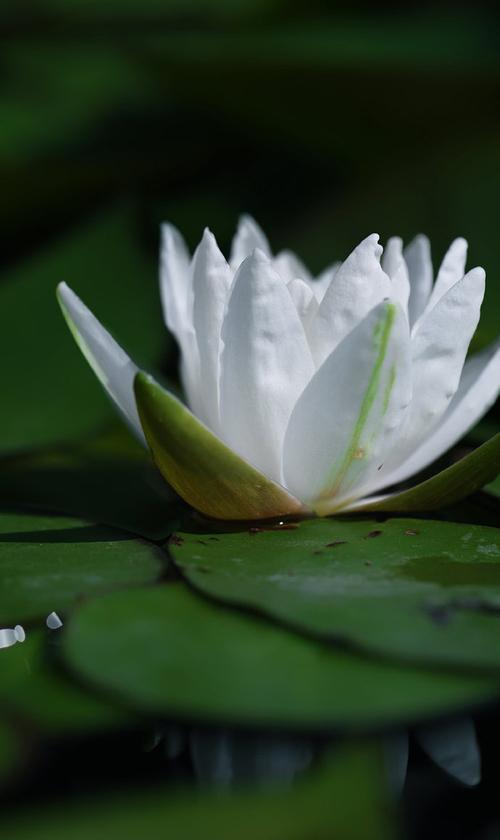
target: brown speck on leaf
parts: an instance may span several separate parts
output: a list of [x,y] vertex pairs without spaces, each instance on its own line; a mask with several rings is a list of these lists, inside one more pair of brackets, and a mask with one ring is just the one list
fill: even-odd
[[361,447],[360,447],[355,450],[353,457],[356,460],[360,460],[364,458],[365,456],[365,450]]
[[383,533],[382,530],[373,530],[366,535],[365,539],[368,538],[374,538],[379,536]]
[[182,546],[184,542],[184,538],[174,533],[172,534],[171,534],[168,540],[168,544],[171,545]]
[[441,626],[446,626],[450,621],[452,617],[451,613],[449,609],[446,605],[426,605],[426,611],[430,618],[436,625]]
[[336,547],[347,543],[347,541],[345,540],[336,540],[326,544],[325,548],[326,547]]
[[404,535],[412,536],[417,535],[420,533],[419,530],[415,529],[406,529],[404,533],[406,534]]

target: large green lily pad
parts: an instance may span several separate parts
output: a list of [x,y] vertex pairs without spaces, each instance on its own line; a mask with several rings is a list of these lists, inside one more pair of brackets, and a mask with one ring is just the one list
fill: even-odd
[[118,704],[87,690],[68,678],[54,660],[60,643],[62,631],[50,631],[46,629],[27,632],[26,640],[2,651],[2,678],[0,684],[0,707],[3,712],[15,713],[17,720],[21,717],[37,727],[42,733],[53,734],[86,732],[126,725],[132,718]]
[[261,611],[307,633],[355,645],[367,651],[426,662],[500,670],[500,531],[488,527],[412,519],[384,520],[312,520],[268,530],[255,528],[225,533],[207,529],[201,533],[182,531],[169,547],[182,573],[202,592],[219,599]]
[[142,584],[156,580],[161,574],[165,566],[160,550],[150,543],[132,537],[124,532],[78,520],[60,517],[47,517],[10,513],[0,513],[0,578],[1,582],[0,601],[0,622],[3,626],[46,617],[52,611],[63,613],[83,598],[110,589]]
[[91,802],[28,812],[0,820],[0,830],[5,837],[14,837],[18,840],[66,840],[70,825],[72,840],[86,840],[90,837],[105,837],[111,840],[134,840],[138,837],[162,837],[183,840],[202,838],[206,840],[254,840],[261,837],[267,840],[296,840],[330,838],[342,838],[346,840],[391,840],[396,835],[388,813],[380,755],[371,745],[357,746],[340,748],[332,759],[291,790],[251,791],[214,796],[209,794],[178,792],[173,797],[160,790],[111,798],[105,801],[94,798]]
[[193,721],[220,722],[227,726],[240,724],[314,730],[369,727],[414,721],[485,701],[500,692],[500,678],[458,675],[444,671],[394,665],[333,648],[242,612],[225,609],[195,594],[180,583],[113,593],[87,602],[72,617],[63,639],[63,655],[78,676],[125,700],[139,710]]

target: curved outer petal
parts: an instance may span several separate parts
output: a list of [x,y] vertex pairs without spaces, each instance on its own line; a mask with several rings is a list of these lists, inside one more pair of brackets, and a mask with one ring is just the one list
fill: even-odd
[[189,404],[196,413],[203,417],[203,408],[200,398],[200,382],[199,357],[193,322],[193,294],[192,273],[189,254],[181,234],[171,224],[163,224],[161,228],[160,269],[160,291],[165,321],[170,331],[175,335],[181,350],[181,374],[184,387]]
[[267,518],[305,512],[304,506],[283,488],[255,469],[224,444],[189,411],[183,404],[146,374],[140,372],[136,377],[134,386],[140,418],[157,467],[165,478],[184,500],[206,515],[214,518],[235,520]]
[[403,463],[438,424],[457,390],[468,346],[478,324],[481,304],[484,295],[485,275],[483,269],[477,268],[469,272],[443,295],[432,310],[423,314],[412,336],[412,357],[413,399],[402,429],[399,446],[395,447],[393,455],[386,464],[387,476]]
[[276,481],[281,481],[282,442],[289,416],[298,397],[314,372],[313,362],[302,325],[286,285],[276,273],[267,257],[262,252],[256,251],[241,266],[235,278],[223,327],[223,345],[221,375],[221,425],[225,442],[236,452]]
[[373,309],[333,352],[315,375],[300,397],[291,415],[285,438],[284,451],[284,478],[287,487],[321,514],[331,513],[377,466],[381,452],[388,444],[409,401],[410,379],[408,373],[408,326],[405,316],[396,304],[384,302]]
[[405,249],[403,253],[408,270],[410,285],[410,295],[408,304],[410,325],[414,324],[426,308],[432,291],[433,279],[433,270],[430,247],[430,243],[427,237],[421,234],[416,236]]
[[442,261],[427,307],[428,310],[432,309],[444,294],[464,276],[467,254],[467,241],[460,237],[452,242]]
[[193,259],[193,288],[194,294],[193,321],[200,361],[200,396],[204,410],[200,417],[216,434],[220,434],[220,413],[219,408],[220,380],[221,331],[229,294],[232,274],[220,250],[212,233],[206,228],[201,242],[197,249]]
[[390,297],[391,289],[390,280],[380,266],[380,257],[383,249],[378,243],[378,234],[373,234],[362,241],[339,268],[325,293],[316,316],[310,328],[309,335],[313,356],[317,366],[321,365],[339,343],[364,317],[370,310],[384,299]]
[[466,785],[471,786],[478,784],[481,778],[481,758],[476,736],[475,728],[472,720],[466,718],[446,724],[437,724],[433,726],[424,726],[417,729],[415,733],[417,740],[422,748],[435,763],[449,774]]
[[437,428],[401,465],[386,476],[381,476],[384,480],[379,482],[369,492],[373,492],[382,487],[401,482],[421,471],[458,442],[479,420],[495,402],[500,392],[500,343],[468,359],[465,364],[459,386],[455,395]]
[[233,271],[238,269],[241,264],[255,249],[259,249],[270,258],[273,256],[267,238],[262,230],[255,220],[250,215],[242,215],[239,221],[237,231],[232,242],[229,263]]
[[405,313],[408,313],[408,304],[410,292],[410,287],[408,269],[403,256],[403,243],[401,238],[394,236],[388,240],[383,253],[381,261],[382,268],[391,280],[391,298],[399,303]]
[[192,303],[189,299],[192,293],[190,279],[190,256],[183,238],[179,231],[171,224],[162,224],[161,229],[160,260],[160,292],[165,321],[171,332],[180,340],[180,336],[192,319],[191,315]]
[[75,340],[96,375],[129,426],[141,443],[146,444],[138,414],[133,389],[133,382],[138,369],[135,364],[77,296],[64,282],[57,287],[57,295],[62,311]]

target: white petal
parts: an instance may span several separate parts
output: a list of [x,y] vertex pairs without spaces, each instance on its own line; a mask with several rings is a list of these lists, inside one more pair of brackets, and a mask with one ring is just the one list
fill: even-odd
[[180,340],[180,335],[191,320],[192,302],[190,298],[192,294],[190,278],[190,256],[183,237],[175,227],[169,224],[162,224],[161,229],[160,262],[160,291],[165,321],[171,332]]
[[442,455],[459,441],[479,420],[495,402],[500,392],[500,347],[498,343],[495,346],[466,360],[458,390],[439,424],[432,434],[401,465],[385,477],[385,481],[379,483],[373,490],[403,481],[422,470]]
[[118,344],[77,296],[64,282],[58,285],[58,298],[69,327],[79,347],[96,375],[129,426],[138,439],[146,445],[136,406],[133,388],[133,384],[138,368]]
[[193,321],[198,348],[200,364],[200,391],[206,423],[217,435],[220,430],[219,399],[220,379],[221,332],[229,293],[232,273],[217,245],[215,238],[207,228],[193,259],[193,288],[194,292]]
[[387,475],[401,465],[437,427],[457,390],[468,347],[479,320],[481,302],[484,295],[485,275],[483,269],[477,268],[469,272],[441,297],[432,310],[426,311],[419,321],[412,336],[412,356],[413,398],[401,435],[400,445],[394,449],[392,459],[386,464]]
[[303,501],[314,503],[314,508],[321,513],[323,504],[332,509],[332,499],[342,499],[376,469],[381,447],[386,447],[399,422],[408,400],[409,377],[407,372],[409,355],[408,324],[398,304],[384,302],[373,309],[333,352],[315,375],[300,397],[292,413],[285,437],[284,454],[284,484]]
[[236,275],[223,328],[223,344],[221,382],[221,421],[223,438],[227,444],[257,468],[276,480],[281,482],[281,458],[283,437],[292,408],[313,372],[313,363],[303,328],[288,289],[263,253],[257,251],[244,262]]
[[370,310],[384,299],[390,297],[390,281],[380,266],[381,247],[378,243],[378,234],[372,234],[359,244],[337,271],[324,296],[310,331],[310,341],[315,361],[318,367],[339,343],[364,317]]
[[311,281],[311,287],[313,290],[319,303],[321,303],[326,292],[338,271],[342,265],[342,261],[336,261],[321,272],[316,278]]
[[310,286],[300,279],[294,279],[287,283],[288,290],[294,303],[295,307],[307,334],[307,330],[318,310],[318,303],[315,295]]
[[10,628],[2,628],[0,631],[0,649],[7,648],[17,643],[17,639],[16,634],[14,629]]
[[200,398],[200,364],[193,323],[193,294],[192,271],[189,253],[181,235],[172,225],[163,224],[161,230],[160,269],[160,290],[165,321],[170,331],[176,336],[181,352],[181,377],[189,406],[196,415],[201,417],[204,413]]
[[467,254],[467,241],[460,237],[453,241],[443,259],[428,304],[428,309],[432,308],[444,294],[464,276]]
[[60,629],[63,625],[63,623],[59,616],[56,612],[51,612],[46,619],[46,625],[48,629],[55,630]]
[[417,235],[404,250],[404,256],[408,269],[410,284],[410,295],[408,304],[410,325],[414,324],[423,312],[427,305],[431,294],[433,281],[433,270],[430,247],[430,243],[427,237],[423,235]]
[[290,251],[283,250],[274,258],[273,265],[275,269],[285,282],[287,283],[297,278],[307,282],[312,279],[309,271],[297,255]]
[[261,228],[251,216],[247,215],[243,215],[239,221],[237,231],[233,239],[231,248],[229,264],[233,270],[236,270],[247,257],[257,248],[264,252],[270,259],[272,256],[268,240]]
[[466,718],[452,723],[421,727],[416,731],[416,737],[422,748],[437,765],[458,780],[469,786],[477,785],[481,778],[481,758],[473,722]]
[[386,246],[383,253],[381,263],[382,268],[391,280],[391,299],[396,300],[401,306],[406,314],[408,310],[408,303],[410,292],[410,286],[407,266],[403,256],[402,239],[399,237],[391,237],[387,242]]

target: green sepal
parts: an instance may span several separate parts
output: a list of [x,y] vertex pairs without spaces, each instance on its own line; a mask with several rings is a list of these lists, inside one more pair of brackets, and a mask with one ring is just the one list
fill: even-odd
[[158,468],[167,481],[185,501],[204,514],[213,518],[229,520],[252,520],[304,513],[303,505],[283,488],[254,468],[223,443],[206,427],[175,397],[159,385],[149,375],[138,373],[133,384],[138,410],[143,430]]
[[472,494],[496,478],[500,471],[500,433],[447,468],[412,488],[377,499],[369,500],[363,505],[356,506],[356,511],[372,511],[405,512],[428,511],[451,505]]

